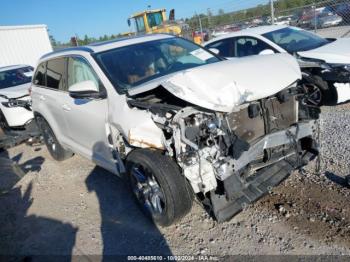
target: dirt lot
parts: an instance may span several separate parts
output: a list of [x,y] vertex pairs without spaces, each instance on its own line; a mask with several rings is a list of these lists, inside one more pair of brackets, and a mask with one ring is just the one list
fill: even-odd
[[[99,254],[166,254],[183,255],[208,254],[217,255],[240,254],[350,254],[350,188],[343,177],[350,175],[350,168],[348,161],[350,154],[350,106],[339,106],[335,108],[324,108],[321,120],[321,146],[322,156],[320,176],[313,174],[313,162],[302,172],[296,172],[267,196],[245,210],[228,222],[217,224],[196,203],[191,213],[178,224],[167,228],[157,228],[146,219],[139,210],[125,184],[115,176],[77,155],[64,162],[56,162],[51,159],[45,147],[31,147],[23,145],[1,153],[0,157],[9,157],[20,166],[26,175],[7,193],[0,194],[0,254],[32,255],[37,254],[76,254],[80,255]],[[5,173],[1,168],[0,175]]]

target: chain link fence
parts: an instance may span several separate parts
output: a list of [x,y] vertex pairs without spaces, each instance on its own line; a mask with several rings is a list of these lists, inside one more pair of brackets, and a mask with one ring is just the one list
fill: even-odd
[[327,1],[323,1],[308,5],[289,9],[276,9],[275,14],[276,19],[275,24],[285,24],[300,27],[307,30],[311,30],[325,37],[332,37],[336,38],[341,37],[350,37],[350,1],[345,1],[329,0]]
[[189,25],[189,30],[194,34],[201,34],[205,42],[210,38],[218,36],[225,33],[237,31],[253,27],[272,24],[296,26],[308,30],[313,31],[322,36],[331,38],[350,37],[350,0],[337,0],[299,1],[304,3],[308,1],[308,4],[298,5],[294,4],[298,1],[284,0],[276,0],[271,3],[271,1],[261,5],[247,9],[231,12],[226,12],[222,9],[218,11],[218,14],[214,15],[208,7],[207,13],[196,14],[191,18],[183,21]]

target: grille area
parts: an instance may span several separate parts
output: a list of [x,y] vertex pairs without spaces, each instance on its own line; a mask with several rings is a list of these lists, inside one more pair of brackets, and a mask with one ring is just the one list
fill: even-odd
[[227,121],[230,128],[234,133],[242,139],[251,144],[256,140],[268,133],[285,129],[298,122],[298,102],[294,96],[290,96],[288,100],[281,102],[275,97],[261,100],[261,101],[248,104],[239,111],[228,114]]

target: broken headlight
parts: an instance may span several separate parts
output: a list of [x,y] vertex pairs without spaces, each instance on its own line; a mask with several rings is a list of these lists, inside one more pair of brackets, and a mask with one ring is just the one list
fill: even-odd
[[350,63],[349,65],[345,64],[346,65],[342,64],[330,64],[331,67],[335,69],[342,70],[342,69],[348,72],[350,72]]
[[309,58],[299,56],[295,57],[297,58],[298,63],[301,68],[308,68],[319,67],[325,69],[331,69],[331,67],[323,60],[319,59]]
[[219,127],[219,122],[216,118],[214,114],[213,115],[209,114],[195,114],[190,116],[185,119],[185,134],[186,138],[195,143],[199,145],[205,140],[212,136],[212,135],[216,134]]

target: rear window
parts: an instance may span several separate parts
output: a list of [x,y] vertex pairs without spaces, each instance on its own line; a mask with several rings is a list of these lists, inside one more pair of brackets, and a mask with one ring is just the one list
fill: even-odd
[[46,70],[46,62],[45,62],[43,63],[42,63],[38,66],[34,77],[34,81],[33,81],[35,85],[44,86],[46,86],[46,80],[45,76]]
[[0,72],[0,89],[3,89],[11,87],[17,86],[31,82],[33,71],[33,67],[29,67],[18,68]]

